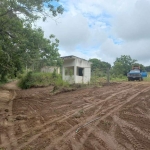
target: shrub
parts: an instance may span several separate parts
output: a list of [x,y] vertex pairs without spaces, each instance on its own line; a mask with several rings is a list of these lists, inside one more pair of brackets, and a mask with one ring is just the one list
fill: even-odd
[[57,86],[69,87],[69,83],[65,81],[64,82],[60,76],[55,80],[55,83],[53,83]]
[[19,82],[18,83],[19,87],[23,89],[27,89],[31,87],[32,83],[31,76],[32,76],[32,72],[28,72],[26,75],[22,76]]
[[51,85],[58,86],[69,86],[69,84],[67,82],[63,81],[61,75],[57,74],[55,73],[57,72],[50,73],[34,72],[28,72],[26,75],[22,76],[18,84],[19,84],[19,87],[23,89],[27,89],[33,87],[42,87]]

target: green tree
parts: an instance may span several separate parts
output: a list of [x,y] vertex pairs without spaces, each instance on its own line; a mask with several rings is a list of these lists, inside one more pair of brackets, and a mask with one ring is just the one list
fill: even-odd
[[[63,10],[62,6],[58,2],[58,0],[5,0],[1,0],[0,5],[0,61],[0,81],[4,80],[7,75],[16,76],[17,72],[22,70],[22,69],[26,64],[31,66],[31,65],[35,64],[35,61],[43,61],[50,64],[61,64],[61,61],[59,60],[58,45],[59,42],[56,38],[54,42],[51,38],[49,39],[45,39],[42,29],[32,29],[31,24],[36,20],[42,17],[44,21],[48,17],[54,17],[58,15],[58,14],[62,14]],[[53,4],[54,1],[58,3]]]
[[[31,22],[37,19],[42,17],[44,21],[47,17],[57,16],[58,14],[62,14],[64,9],[63,9],[62,5],[59,5],[59,0],[1,0],[0,5],[0,17],[9,16],[11,16],[13,14],[18,14],[23,16],[22,18],[27,21],[31,21]],[[53,3],[54,1],[55,3],[55,4]]]
[[145,69],[144,65],[143,65],[139,63],[135,63],[134,65],[133,63],[133,67],[139,67],[141,71],[145,71]]
[[103,77],[101,76],[106,76],[107,70],[111,68],[111,66],[108,62],[100,61],[99,59],[95,58],[91,59],[88,60],[91,62],[92,62],[91,69],[92,75],[94,78]]
[[148,72],[150,72],[150,66],[145,66],[145,70]]
[[116,62],[115,60],[114,65],[112,69],[113,69],[113,73],[116,75],[126,75],[128,71],[130,71],[131,70],[133,65],[137,60],[133,59],[128,55],[121,55],[121,57],[120,58],[116,58]]
[[92,58],[94,59],[89,59],[90,62],[92,62],[91,69],[91,71],[93,71],[97,69],[100,69],[101,71],[108,70],[106,69],[111,68],[111,65],[107,62],[102,61],[96,58]]
[[95,58],[91,59],[88,60],[91,62],[92,62],[91,69],[92,72],[98,68],[98,70],[101,66],[101,61],[99,59]]

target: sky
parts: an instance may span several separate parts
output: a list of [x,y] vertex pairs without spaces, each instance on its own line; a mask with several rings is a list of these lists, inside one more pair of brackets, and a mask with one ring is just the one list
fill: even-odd
[[136,59],[140,63],[144,65],[150,65],[150,0],[60,0],[60,4],[64,7],[64,13],[56,18],[49,18],[43,23],[40,19],[37,23],[44,31],[45,38],[48,38],[50,34],[54,34],[59,41],[59,52],[61,56],[74,55],[85,59],[96,58],[110,63],[111,65],[116,59],[122,55],[130,55],[132,59]]

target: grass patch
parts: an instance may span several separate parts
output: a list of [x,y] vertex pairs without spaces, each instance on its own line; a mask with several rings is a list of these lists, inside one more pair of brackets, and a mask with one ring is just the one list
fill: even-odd
[[127,77],[126,76],[124,77],[120,77],[122,78],[117,77],[115,78],[116,77],[110,78],[111,83],[112,82],[119,82],[128,81]]
[[58,86],[67,87],[69,84],[66,82],[62,80],[61,75],[56,74],[54,71],[54,73],[50,73],[34,72],[28,72],[28,73],[21,77],[21,78],[18,83],[18,86],[23,89],[27,89],[33,87],[43,87],[51,85]]
[[[115,82],[119,82],[128,81],[128,80],[127,76],[121,76],[121,75],[117,77],[112,76],[114,77],[110,77],[110,81]],[[148,76],[143,78],[143,82],[144,81],[150,82],[150,72],[148,72]]]
[[[91,84],[94,85],[102,85],[106,83],[107,83],[107,76],[103,77],[92,77],[91,80]],[[110,78],[109,81],[112,82],[121,82],[128,81],[127,77],[125,76],[121,76],[123,75],[117,76],[118,77],[112,76],[110,74]]]

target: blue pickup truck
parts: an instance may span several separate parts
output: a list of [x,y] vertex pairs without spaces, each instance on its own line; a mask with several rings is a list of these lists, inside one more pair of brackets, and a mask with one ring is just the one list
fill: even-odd
[[128,81],[139,80],[139,81],[143,81],[143,78],[146,77],[147,77],[147,72],[141,71],[139,70],[141,69],[133,69],[128,73],[127,74]]

